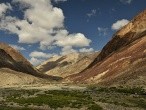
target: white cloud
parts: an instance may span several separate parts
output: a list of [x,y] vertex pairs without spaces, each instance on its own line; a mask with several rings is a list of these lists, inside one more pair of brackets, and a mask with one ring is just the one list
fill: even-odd
[[97,29],[99,37],[100,36],[104,36],[108,35],[108,28],[106,28],[98,27]]
[[37,51],[32,51],[34,52],[31,52],[29,56],[34,58],[38,58],[47,59],[53,56],[53,54],[49,54]]
[[55,56],[57,56],[57,54],[50,54],[42,52],[36,51],[31,52],[29,55],[31,58],[29,61],[34,65],[35,65],[35,66],[40,64],[45,61],[49,58]]
[[21,51],[26,50],[26,49],[20,46],[16,45],[10,44],[10,46],[18,51]]
[[52,33],[56,35],[53,35],[55,36],[49,37],[47,39],[40,42],[40,49],[43,50],[49,49],[53,47],[55,47],[55,45],[58,46],[55,44],[58,40],[63,39],[65,39],[63,38],[68,36],[68,31],[64,29],[60,29],[62,30],[53,31]]
[[125,4],[129,4],[134,0],[121,0],[119,1]]
[[75,53],[79,51],[75,50],[70,46],[65,46],[67,47],[62,48],[62,52],[59,54],[64,55],[71,53]]
[[50,0],[37,0],[37,3],[36,0],[13,0],[14,3],[18,2],[22,5],[28,8],[24,12],[24,19],[22,20],[9,16],[6,16],[4,20],[0,23],[1,24],[1,28],[5,29],[13,33],[18,35],[19,39],[19,43],[35,43],[40,42],[47,39],[47,38],[51,37],[52,31],[55,28],[59,28],[64,27],[63,24],[64,20],[64,16],[62,10],[59,8],[53,7],[51,4]]
[[83,48],[78,51],[80,52],[93,52],[95,50],[92,48],[88,48],[90,49],[84,48]]
[[63,37],[65,38],[62,37],[57,40],[56,44],[59,46],[64,47],[68,46],[75,47],[80,47],[89,46],[89,43],[92,41],[88,39],[82,34],[80,33],[76,34],[71,34],[67,36]]
[[37,66],[46,60],[42,59],[40,59],[32,57],[29,61],[31,61],[29,62],[35,66]]
[[[23,8],[20,9],[24,12],[24,17],[23,19],[19,19],[16,15],[16,17],[8,16],[5,15],[3,19],[0,22],[0,28],[1,30],[5,30],[17,35],[18,35],[19,41],[17,42],[22,43],[31,44],[35,43],[39,43],[40,45],[40,49],[44,50],[53,48],[57,46],[63,48],[67,46],[71,46],[71,48],[76,47],[85,47],[90,45],[91,41],[92,40],[87,39],[82,33],[69,34],[69,32],[65,29],[64,24],[64,15],[62,9],[55,7],[53,7],[50,0],[13,0],[13,3],[20,3],[18,4],[22,6],[20,7],[25,7],[25,9]],[[95,10],[92,12],[95,13]]]
[[121,28],[129,23],[129,20],[125,19],[121,19],[123,20],[119,20],[114,23],[111,28],[114,30],[117,30],[121,29]]
[[94,9],[92,9],[90,13],[87,13],[87,16],[90,17],[95,16],[97,11]]
[[0,3],[0,18],[4,16],[4,15],[8,9],[11,10],[12,9],[11,5],[7,3],[7,4],[2,3],[1,5]]

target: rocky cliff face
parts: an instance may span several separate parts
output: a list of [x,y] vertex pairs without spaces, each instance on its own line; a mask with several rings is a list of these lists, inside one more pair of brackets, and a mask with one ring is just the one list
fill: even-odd
[[113,37],[102,50],[101,52],[96,58],[91,65],[89,65],[87,70],[78,74],[74,75],[71,76],[66,79],[66,81],[78,82],[89,83],[96,83],[104,85],[113,85],[128,84],[126,85],[132,84],[141,85],[145,85],[146,83],[145,78],[146,80],[146,68],[145,70],[146,64],[146,14],[146,10],[145,10],[134,18],[131,22],[118,31]]
[[70,75],[76,74],[82,71],[88,66],[89,66],[90,63],[96,58],[99,53],[98,52],[96,53],[73,53],[63,56],[59,56],[50,58],[49,60],[43,63],[36,68],[43,73],[54,76],[59,76],[64,78]]
[[0,68],[7,68],[11,70],[18,71],[16,72],[21,72],[26,74],[35,76],[36,77],[48,79],[54,80],[52,79],[56,79],[55,80],[59,79],[59,78],[51,76],[46,75],[39,73],[40,72],[36,70],[23,56],[17,51],[11,47],[4,43],[0,43]]

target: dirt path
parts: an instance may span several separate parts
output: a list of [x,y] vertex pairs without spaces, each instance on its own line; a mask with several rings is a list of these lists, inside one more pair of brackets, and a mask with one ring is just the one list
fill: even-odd
[[87,88],[84,86],[71,85],[61,84],[37,84],[33,85],[23,85],[19,86],[21,85],[8,86],[10,85],[6,86],[1,86],[0,88],[4,88],[19,89],[25,89],[29,90],[32,89],[47,90],[84,90]]

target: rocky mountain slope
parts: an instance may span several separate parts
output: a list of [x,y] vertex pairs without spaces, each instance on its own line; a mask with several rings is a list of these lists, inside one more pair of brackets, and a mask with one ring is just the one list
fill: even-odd
[[18,71],[31,74],[33,75],[37,74],[37,72],[29,62],[17,51],[6,44],[4,43],[0,43],[0,66],[1,68],[4,67],[12,69]]
[[72,75],[67,78],[66,77],[66,81],[87,83],[97,83],[103,85],[138,85],[145,86],[146,82],[146,10],[137,15],[129,24],[128,24],[121,29],[116,33],[114,35],[110,41],[104,47],[100,53],[93,62],[88,67],[85,71],[78,74]]
[[63,56],[59,56],[53,57],[48,60],[37,67],[38,70],[43,73],[50,75],[63,77],[63,78],[68,76],[71,75],[76,74],[82,71],[88,66],[89,66],[90,63],[96,58],[99,53],[97,52],[95,53],[73,53]]
[[[60,78],[56,77],[50,76],[39,73],[40,72],[36,70],[22,55],[17,51],[8,45],[4,43],[0,43],[0,73],[1,75],[0,80],[5,82],[2,82],[3,84],[6,83],[5,84],[9,82],[11,82],[12,85],[13,81],[14,81],[15,83],[16,82],[21,79],[21,82],[33,82],[35,79],[40,78],[51,80],[57,80]],[[30,81],[28,80],[27,81],[23,79],[31,79]],[[13,80],[10,79],[15,79],[12,81]],[[1,84],[1,81],[0,83]]]

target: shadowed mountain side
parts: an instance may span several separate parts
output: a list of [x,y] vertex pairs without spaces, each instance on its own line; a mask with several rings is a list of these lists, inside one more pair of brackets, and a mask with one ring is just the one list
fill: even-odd
[[0,43],[0,68],[8,68],[14,70],[18,72],[21,72],[31,75],[41,78],[44,78],[50,80],[59,80],[63,78],[61,78],[52,76],[46,75],[39,73],[40,72],[36,70],[23,56],[17,51],[11,47],[4,43]]

